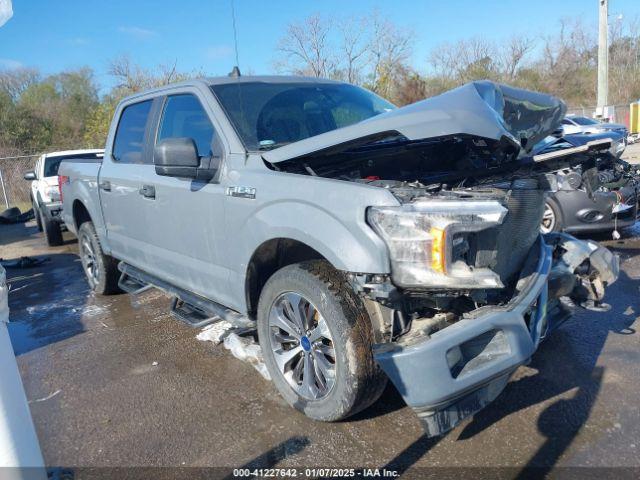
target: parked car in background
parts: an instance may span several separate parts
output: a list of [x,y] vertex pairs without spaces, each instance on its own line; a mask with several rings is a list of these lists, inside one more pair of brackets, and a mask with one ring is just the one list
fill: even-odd
[[531,157],[530,148],[559,127],[566,107],[558,98],[485,81],[472,83],[399,109],[361,87],[324,79],[292,77],[228,77],[188,81],[137,94],[122,101],[115,110],[103,162],[66,161],[60,166],[64,222],[78,237],[82,267],[92,290],[101,295],[121,290],[137,293],[152,285],[174,296],[172,314],[195,327],[224,318],[236,325],[255,326],[268,371],[281,395],[290,405],[316,420],[337,421],[359,412],[377,400],[389,378],[422,421],[428,435],[441,435],[495,399],[516,369],[529,361],[543,339],[579,306],[601,311],[604,289],[618,277],[618,259],[604,247],[563,234],[539,235],[549,172],[571,164],[590,168],[599,157],[609,155],[610,139],[593,143],[581,135],[574,148]]
[[61,162],[67,159],[84,158],[97,160],[104,155],[104,149],[90,149],[86,150],[75,150],[52,152],[41,155],[37,161],[34,170],[25,173],[24,178],[32,182],[30,195],[34,213],[39,231],[44,231],[47,243],[51,246],[60,245],[62,241],[62,223],[60,214],[62,207],[58,184],[58,169]]
[[560,137],[549,137],[534,149],[537,153],[575,148],[575,138],[582,138],[592,142],[611,141],[610,155],[602,154],[593,169],[585,169],[580,165],[563,168],[555,172],[557,189],[549,193],[545,202],[545,210],[541,225],[542,233],[565,231],[575,233],[584,232],[611,231],[630,226],[635,223],[638,215],[638,203],[640,196],[640,172],[637,166],[631,165],[616,156],[617,146],[622,140],[621,134],[610,131],[605,133],[601,133],[565,135]]
[[621,139],[616,146],[616,153],[619,157],[626,147],[627,143],[628,131],[627,127],[623,124],[602,122],[588,117],[576,115],[567,115],[562,122],[562,130],[564,134],[594,134],[614,132],[621,135]]

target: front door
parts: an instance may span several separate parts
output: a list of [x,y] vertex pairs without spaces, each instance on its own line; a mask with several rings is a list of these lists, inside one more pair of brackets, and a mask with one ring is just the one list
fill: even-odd
[[[224,188],[214,180],[207,182],[157,175],[154,170],[149,187],[153,188],[156,197],[146,202],[145,219],[149,237],[148,254],[154,259],[149,265],[148,270],[173,284],[224,304],[228,303],[227,284],[228,270],[221,266],[223,253],[220,248],[225,233],[222,229],[224,224]],[[153,144],[168,138],[189,138],[194,139],[200,158],[221,153],[213,146],[219,142],[211,118],[195,93],[181,93],[167,96],[162,107]]]

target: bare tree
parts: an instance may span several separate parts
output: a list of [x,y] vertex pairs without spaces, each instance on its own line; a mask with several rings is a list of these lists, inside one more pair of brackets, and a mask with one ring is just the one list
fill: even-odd
[[17,101],[21,94],[31,86],[37,83],[40,79],[40,74],[36,69],[28,68],[19,68],[19,69],[0,71],[0,91],[3,91],[7,93],[13,101]]
[[500,57],[502,76],[505,80],[515,80],[517,75],[518,70],[523,64],[525,57],[532,52],[535,47],[536,42],[532,37],[524,35],[515,35],[510,37],[504,46],[502,47]]
[[351,17],[338,23],[338,27],[340,34],[340,71],[342,79],[350,83],[357,84],[362,83],[363,77],[363,71],[369,62],[368,53],[370,45],[368,18],[362,18],[358,19]]
[[335,56],[329,38],[333,24],[331,20],[322,18],[319,14],[315,14],[298,23],[293,23],[288,26],[285,36],[280,39],[277,50],[284,58],[277,64],[278,68],[292,73],[308,75],[316,77],[328,77],[333,74],[336,65]]
[[115,88],[117,91],[116,97],[132,94],[149,88],[153,88],[188,79],[204,76],[203,72],[200,70],[189,72],[179,72],[177,69],[177,60],[170,64],[163,64],[151,69],[144,68],[137,64],[133,63],[129,57],[125,56],[115,58],[110,63],[108,71],[119,82]]
[[388,97],[391,93],[396,71],[407,62],[412,52],[413,32],[406,30],[402,30],[389,21],[384,19],[376,12],[372,16],[370,21],[371,27],[371,40],[369,46],[369,56],[371,64],[370,85],[373,90],[382,95]]
[[452,79],[454,84],[459,84],[482,79],[500,79],[500,69],[496,59],[496,46],[481,36],[472,38],[458,41],[454,43],[445,43],[438,46],[431,52],[429,59],[431,65],[440,77]]

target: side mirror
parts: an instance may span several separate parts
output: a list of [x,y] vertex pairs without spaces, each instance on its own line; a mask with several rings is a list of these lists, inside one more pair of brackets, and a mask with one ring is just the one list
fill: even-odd
[[190,178],[208,181],[216,175],[219,159],[215,157],[199,157],[196,145],[193,139],[184,137],[185,138],[168,138],[160,141],[154,148],[154,158],[155,170],[158,175],[185,178]]
[[37,178],[37,177],[34,171],[29,171],[24,174],[24,179],[30,181],[36,180]]

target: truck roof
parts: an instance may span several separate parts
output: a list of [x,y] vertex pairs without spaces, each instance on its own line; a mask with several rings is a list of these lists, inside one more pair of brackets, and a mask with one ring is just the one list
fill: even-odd
[[138,97],[154,93],[159,93],[177,87],[184,86],[203,85],[208,86],[237,83],[248,83],[255,82],[281,84],[286,83],[308,83],[310,84],[317,83],[328,84],[326,83],[341,84],[346,83],[340,81],[316,77],[275,75],[257,75],[253,76],[245,76],[233,77],[229,76],[211,77],[205,77],[187,80],[166,85],[138,92],[123,99],[122,102]]

